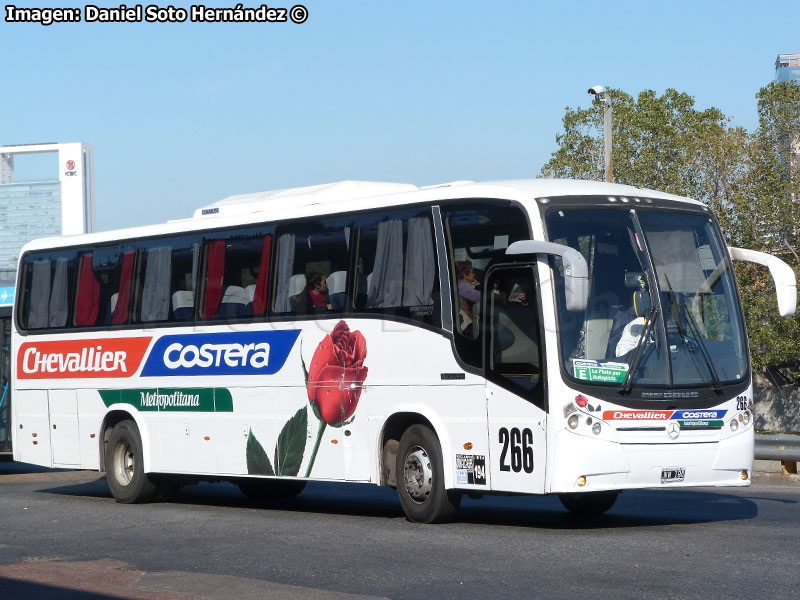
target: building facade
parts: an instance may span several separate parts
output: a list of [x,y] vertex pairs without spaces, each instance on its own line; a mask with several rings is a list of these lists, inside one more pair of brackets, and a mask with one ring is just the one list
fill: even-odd
[[795,81],[800,85],[800,53],[793,53],[791,54],[779,54],[776,60],[775,67],[775,82]]
[[[41,237],[85,233],[94,231],[94,163],[92,146],[82,143],[66,143],[11,146],[0,146],[0,256],[0,288],[4,289],[14,285],[19,250],[26,242]],[[21,180],[15,176],[15,156],[51,153],[57,154],[58,172],[40,174],[30,180]],[[0,292],[0,305],[10,303],[3,300]]]

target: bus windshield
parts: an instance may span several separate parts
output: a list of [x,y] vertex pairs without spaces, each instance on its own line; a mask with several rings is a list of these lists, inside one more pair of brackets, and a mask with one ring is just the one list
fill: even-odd
[[627,208],[622,209],[551,209],[546,217],[549,240],[573,247],[583,254],[589,268],[589,298],[585,312],[566,311],[560,260],[556,270],[556,294],[562,364],[569,377],[584,383],[618,386],[624,392],[632,386],[667,388],[712,387],[741,382],[747,376],[748,360],[741,315],[736,296],[731,264],[717,228],[709,217],[701,214]]

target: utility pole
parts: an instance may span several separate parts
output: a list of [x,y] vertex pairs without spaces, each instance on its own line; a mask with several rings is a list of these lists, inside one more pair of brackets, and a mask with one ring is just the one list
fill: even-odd
[[613,110],[612,101],[609,95],[603,86],[598,85],[589,89],[588,93],[593,96],[598,95],[603,106],[604,126],[604,156],[605,182],[613,183],[612,141],[612,122]]

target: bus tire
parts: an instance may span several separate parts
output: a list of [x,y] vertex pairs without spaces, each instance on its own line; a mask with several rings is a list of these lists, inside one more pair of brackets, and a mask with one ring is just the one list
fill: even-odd
[[398,448],[396,466],[398,495],[404,512],[409,520],[422,523],[440,523],[452,520],[456,513],[462,496],[458,492],[446,490],[444,484],[443,466],[441,446],[437,437],[431,429],[422,425],[413,425],[406,430],[401,438]]
[[284,500],[295,497],[301,493],[307,484],[306,480],[300,479],[289,480],[277,479],[246,478],[237,480],[237,484],[241,492],[250,499],[259,501]]
[[606,512],[613,506],[617,499],[620,491],[604,491],[600,492],[572,493],[559,494],[559,498],[564,507],[574,514],[582,516],[596,516]]
[[107,481],[112,495],[118,503],[141,503],[148,502],[153,499],[158,489],[154,478],[144,472],[142,443],[137,425],[132,420],[125,420],[116,424],[109,437],[105,450],[106,454],[105,458]]

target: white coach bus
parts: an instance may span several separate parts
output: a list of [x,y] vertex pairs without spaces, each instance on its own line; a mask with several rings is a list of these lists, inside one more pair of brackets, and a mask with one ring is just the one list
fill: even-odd
[[460,182],[422,188],[407,184],[348,182],[232,197],[196,211],[193,218],[155,226],[31,242],[23,249],[19,269],[13,335],[14,459],[29,463],[105,471],[111,492],[118,502],[143,502],[184,481],[232,480],[249,496],[269,497],[299,494],[307,480],[366,482],[396,487],[406,516],[418,522],[452,519],[462,494],[558,494],[568,510],[594,515],[610,508],[620,491],[633,488],[749,485],[753,460],[752,382],[746,333],[731,258],[766,264],[775,279],[779,312],[792,315],[796,300],[794,273],[783,261],[762,253],[726,247],[713,213],[700,202],[644,189],[585,181],[528,180],[485,183]]

